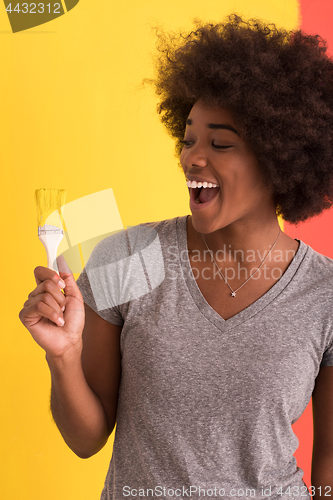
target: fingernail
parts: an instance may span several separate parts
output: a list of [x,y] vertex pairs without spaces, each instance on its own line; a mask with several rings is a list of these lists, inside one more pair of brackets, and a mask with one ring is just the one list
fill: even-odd
[[65,324],[65,320],[64,322],[63,318],[59,317],[58,319],[58,323],[61,327],[62,326]]
[[62,309],[62,311],[65,311],[65,306],[63,306]]
[[58,282],[58,284],[61,289],[65,288],[66,284],[65,283],[61,278]]

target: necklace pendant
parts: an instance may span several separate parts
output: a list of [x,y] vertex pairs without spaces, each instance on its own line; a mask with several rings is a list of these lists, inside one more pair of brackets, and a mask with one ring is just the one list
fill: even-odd
[[[242,285],[237,288],[237,290],[239,289],[249,281],[252,277],[262,266],[275,246],[280,236],[281,232],[281,228],[279,228],[279,233],[273,245],[266,256],[262,261],[256,271],[252,274],[250,276]],[[217,270],[219,274],[223,279],[224,281],[228,286],[230,290],[232,290],[230,286],[228,284],[222,272],[218,266],[216,262],[212,251],[208,246],[203,233],[201,233],[202,235],[203,240],[207,249],[210,253],[215,265]],[[236,291],[231,291],[233,292],[229,295],[232,297],[236,297]]]

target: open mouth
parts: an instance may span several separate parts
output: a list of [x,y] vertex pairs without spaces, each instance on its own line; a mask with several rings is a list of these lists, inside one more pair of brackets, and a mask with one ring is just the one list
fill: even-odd
[[205,182],[205,183],[193,181],[189,181],[186,183],[189,188],[191,201],[197,205],[204,204],[202,203],[207,203],[217,196],[220,189],[220,187],[216,184],[209,183]]
[[194,191],[193,196],[193,201],[198,205],[201,203],[206,203],[216,197],[220,189],[219,187],[206,189],[202,187],[203,188],[190,188]]

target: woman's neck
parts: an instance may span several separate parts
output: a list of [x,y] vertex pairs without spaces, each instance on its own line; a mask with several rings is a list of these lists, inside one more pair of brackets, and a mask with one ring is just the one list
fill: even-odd
[[271,250],[270,259],[282,261],[285,259],[290,262],[290,251],[296,252],[298,247],[298,243],[281,231],[277,218],[264,226],[259,227],[255,223],[251,228],[248,224],[243,230],[239,225],[237,230],[234,224],[211,233],[203,235],[195,230],[190,215],[187,220],[188,247],[190,255],[195,251],[204,252],[207,248],[213,252],[213,254],[219,256],[219,261],[232,266],[233,265],[241,264],[252,268],[255,263],[260,263]]

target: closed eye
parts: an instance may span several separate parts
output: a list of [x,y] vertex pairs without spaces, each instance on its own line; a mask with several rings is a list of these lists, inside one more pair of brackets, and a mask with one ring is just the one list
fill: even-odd
[[[213,142],[212,145],[215,149],[220,149],[222,150],[227,149],[233,147],[230,145],[218,145]],[[180,143],[184,145],[186,147],[190,147],[192,146],[194,142],[192,141],[180,140]]]
[[180,140],[180,143],[184,144],[184,146],[188,147],[192,145],[194,143],[190,141]]
[[213,143],[212,143],[212,146],[216,149],[227,149],[233,147],[228,145],[226,146],[217,145]]

